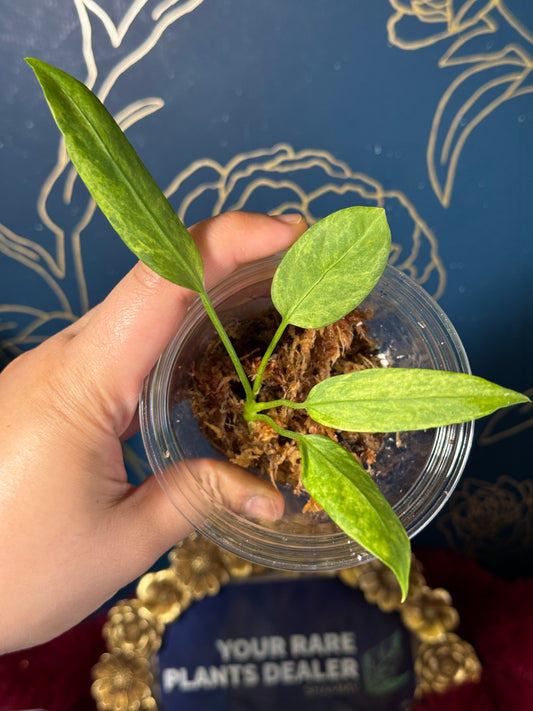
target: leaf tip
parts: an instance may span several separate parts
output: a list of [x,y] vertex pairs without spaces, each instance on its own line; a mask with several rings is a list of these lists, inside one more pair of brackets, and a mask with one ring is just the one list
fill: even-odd
[[530,403],[532,402],[530,397],[524,393],[516,392],[512,391],[511,394],[513,399],[511,404],[525,404]]
[[29,66],[36,72],[37,72],[43,63],[42,61],[36,58],[32,57],[25,57],[25,59],[24,59]]
[[400,584],[401,590],[401,596],[400,603],[403,604],[406,600],[408,594],[409,588],[409,582],[407,581],[408,582],[404,585]]
[[394,571],[400,586],[401,594],[401,603],[405,602],[409,591],[410,574],[412,558],[410,544],[409,542],[406,550],[407,554]]
[[502,396],[501,403],[496,409],[514,406],[519,405],[529,404],[532,402],[529,396],[524,393],[505,388],[501,388]]
[[43,61],[33,57],[25,57],[26,63],[30,66],[34,73],[37,79],[41,85],[47,73],[47,69],[50,67]]

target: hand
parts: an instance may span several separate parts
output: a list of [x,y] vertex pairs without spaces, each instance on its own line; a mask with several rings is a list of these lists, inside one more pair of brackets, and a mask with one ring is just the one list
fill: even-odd
[[[138,395],[143,381],[178,326],[194,293],[163,280],[139,262],[101,303],[73,324],[31,351],[18,357],[0,375],[0,446],[3,458],[0,473],[0,653],[41,643],[70,628],[108,600],[118,590],[146,571],[165,551],[191,532],[192,527],[174,508],[152,475],[137,488],[128,483],[120,444],[135,428]],[[190,229],[204,257],[208,287],[240,265],[288,247],[307,227],[302,217],[284,220],[256,214],[233,212],[204,221]],[[250,507],[273,520],[282,515],[282,497],[273,487],[230,465],[204,459],[204,473],[236,512]]]

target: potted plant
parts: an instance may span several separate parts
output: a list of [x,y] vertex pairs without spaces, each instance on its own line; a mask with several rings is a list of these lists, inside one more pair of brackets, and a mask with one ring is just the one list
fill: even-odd
[[[211,432],[238,428],[239,391],[237,378],[202,304],[197,300],[145,383],[140,403],[141,425],[149,462],[170,498],[199,531],[235,553],[269,567],[322,570],[337,569],[370,559],[370,553],[309,505],[309,494],[285,475],[296,459],[296,478],[300,471],[298,444],[288,438],[267,437],[270,427],[262,422],[258,448],[245,450],[254,436],[229,452]],[[377,285],[363,302],[363,310],[374,314],[360,325],[361,310],[356,310],[356,330],[364,330],[365,335],[345,351],[333,366],[342,363],[342,369],[370,356],[381,365],[468,372],[468,361],[453,326],[430,296],[406,275],[388,265]],[[355,442],[360,457],[368,463],[376,455],[370,471],[410,537],[426,525],[447,500],[466,463],[473,431],[472,422],[450,424],[434,429],[376,435],[363,444],[370,456]],[[269,457],[282,463],[274,478],[285,499],[285,514],[279,522],[256,522],[234,514],[203,487],[196,462],[201,457],[217,457],[221,451],[236,463],[260,471],[265,478],[273,475]],[[266,341],[271,332],[264,328],[264,314],[269,314],[271,280],[281,258],[274,256],[241,268],[210,291],[210,298],[225,328],[229,328],[240,354],[252,353],[257,342]],[[273,354],[274,372],[290,377],[302,372],[302,357],[294,358],[295,340],[289,332]],[[272,392],[272,373],[267,371],[260,396]],[[315,362],[306,370],[304,391],[308,389],[309,372],[317,369]],[[214,372],[220,381],[202,382]],[[240,327],[253,336],[239,339]],[[243,362],[248,373],[254,369],[246,357]],[[281,424],[279,408],[270,412]],[[335,325],[324,330],[325,341],[334,329]],[[318,349],[310,348],[309,357],[314,360]],[[308,331],[298,330],[296,334],[304,338]],[[201,413],[205,397],[211,399]],[[286,412],[282,424],[287,425]]]
[[[334,213],[314,225],[288,250],[273,272],[269,292],[280,319],[253,373],[246,372],[203,280],[203,264],[197,246],[111,116],[89,89],[67,74],[36,59],[30,61],[65,140],[72,161],[97,203],[124,241],[142,261],[165,278],[198,293],[197,305],[216,331],[233,366],[242,392],[242,419],[252,435],[266,426],[277,436],[296,443],[301,460],[300,485],[313,499],[313,512],[328,512],[327,525],[336,524],[333,539],[341,528],[340,547],[345,549],[343,564],[355,564],[364,557],[353,546],[353,539],[393,570],[406,596],[411,561],[409,539],[404,526],[383,493],[352,452],[335,441],[342,432],[392,433],[450,427],[492,413],[495,409],[528,400],[525,396],[468,374],[468,367],[456,335],[444,316],[440,316],[448,340],[457,350],[455,362],[444,359],[444,367],[390,368],[376,367],[344,372],[314,383],[303,400],[262,398],[263,383],[281,338],[289,328],[321,330],[344,318],[366,299],[395,289],[376,285],[390,281],[414,289],[386,265],[390,249],[390,233],[383,209],[355,207]],[[228,536],[239,528],[214,501],[208,501],[209,514],[202,501],[202,487],[191,469],[176,466],[181,456],[168,448],[158,435],[154,438],[147,435],[147,449],[168,491],[168,472],[185,492],[192,510],[186,513],[197,526],[198,517],[206,522],[202,530],[215,539],[222,530],[221,543],[235,549]],[[327,434],[284,428],[275,414],[279,409],[305,412],[307,417]],[[286,549],[286,557],[272,563],[291,568],[306,567],[294,555],[290,531],[277,530],[276,546]],[[265,547],[267,561],[274,545],[266,530],[254,521],[250,532],[245,521],[244,538],[253,536],[256,548]],[[444,494],[449,491],[467,453],[468,445],[452,458],[452,475],[445,465]],[[168,381],[162,389],[155,373],[158,393],[163,391],[163,419],[168,418]],[[161,367],[173,382],[176,362],[163,359]],[[141,415],[150,432],[150,417],[162,414],[146,405]],[[436,323],[436,308],[427,302],[422,305]],[[307,549],[315,544],[315,536],[302,534]],[[469,428],[464,426],[460,440],[467,444]],[[321,547],[338,545],[326,535]],[[423,296],[416,290],[415,300],[424,302]],[[144,403],[150,400],[148,384]],[[401,327],[409,330],[408,318]],[[402,313],[401,297],[396,297]]]

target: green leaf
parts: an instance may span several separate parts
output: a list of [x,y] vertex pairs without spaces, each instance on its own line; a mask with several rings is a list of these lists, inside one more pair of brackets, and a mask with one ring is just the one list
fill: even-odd
[[302,458],[302,481],[307,490],[344,532],[359,543],[394,572],[400,584],[403,598],[407,595],[411,555],[409,539],[403,527],[392,508],[370,476],[350,453],[328,438],[320,435],[305,435],[298,440]]
[[163,277],[175,283],[198,292],[203,293],[203,264],[196,244],[174,211],[120,128],[111,115],[99,100],[85,85],[66,73],[37,59],[29,58],[28,62],[35,73],[58,126],[64,136],[66,147],[73,164],[95,200],[121,238],[138,258]]
[[353,310],[371,291],[379,279],[386,265],[390,251],[391,237],[384,210],[380,208],[364,207],[352,207],[334,213],[311,226],[287,252],[279,265],[272,282],[272,300],[285,322],[304,328],[318,328],[331,324]]
[[528,397],[475,376],[459,373],[431,370],[400,368],[384,368],[380,369],[369,369],[332,377],[319,383],[312,388],[306,401],[298,406],[306,409],[312,418],[323,425],[341,430],[364,432],[392,432],[424,429],[473,420],[491,413],[500,408],[529,401]]

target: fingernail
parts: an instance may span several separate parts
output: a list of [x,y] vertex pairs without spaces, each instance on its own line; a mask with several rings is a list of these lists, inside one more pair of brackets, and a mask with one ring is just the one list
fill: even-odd
[[288,214],[273,215],[274,218],[282,222],[289,224],[296,224],[300,222],[303,218],[301,214],[295,213],[286,213]]
[[260,519],[275,520],[280,517],[279,505],[272,498],[261,496],[253,496],[244,503],[243,512],[248,517]]

